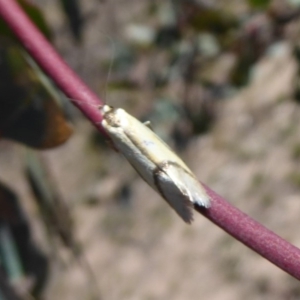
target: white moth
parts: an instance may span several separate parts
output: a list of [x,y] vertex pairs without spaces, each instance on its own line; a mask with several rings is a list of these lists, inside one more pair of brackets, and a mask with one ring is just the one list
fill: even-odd
[[193,219],[192,209],[195,203],[202,207],[210,208],[210,199],[203,187],[192,172],[180,158],[150,129],[145,125],[122,109],[116,109],[105,104],[101,109],[103,117],[102,125],[110,138],[115,148],[124,155],[129,162],[146,182],[161,195],[185,222],[190,223]]

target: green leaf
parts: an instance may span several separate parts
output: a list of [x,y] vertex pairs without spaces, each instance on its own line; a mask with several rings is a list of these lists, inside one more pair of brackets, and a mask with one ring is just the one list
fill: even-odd
[[82,30],[83,24],[83,19],[80,6],[78,0],[60,0],[61,5],[66,16],[68,20],[72,33],[74,37],[77,41],[80,41],[81,37]]
[[[29,2],[25,0],[18,0],[19,5],[20,5],[27,14],[28,16],[32,21],[46,37],[50,40],[51,38],[51,32],[40,9],[36,6]],[[4,19],[0,19],[0,36],[4,36],[14,40],[17,41],[14,35],[3,20]]]
[[0,136],[20,142],[32,147],[40,149],[46,149],[57,146],[66,141],[70,136],[72,132],[70,125],[67,123],[62,112],[53,95],[45,84],[45,79],[28,58],[28,55],[19,46],[14,43],[7,42],[1,44],[0,49]]
[[22,266],[18,252],[12,235],[10,231],[8,226],[4,223],[0,223],[0,254],[2,258],[2,263],[10,279],[14,281],[19,280],[23,277],[24,277],[24,274]]
[[16,194],[11,190],[0,182],[0,255],[2,263],[8,275],[11,280],[17,280],[24,277],[23,267],[21,262],[15,241],[8,224],[12,225],[16,225],[22,221],[23,217]]
[[74,240],[73,223],[70,211],[63,198],[59,194],[46,162],[35,152],[28,150],[26,157],[26,166],[25,173],[33,194],[37,205],[40,209],[41,215],[50,237],[56,235],[61,239],[65,246],[71,248],[77,244]]
[[270,3],[270,0],[248,0],[249,5],[253,7],[251,8],[255,8],[264,9],[268,7]]

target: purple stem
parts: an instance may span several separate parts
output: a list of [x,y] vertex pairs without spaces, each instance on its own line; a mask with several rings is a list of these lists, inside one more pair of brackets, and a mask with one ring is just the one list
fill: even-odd
[[[69,97],[80,101],[72,101],[83,113],[101,132],[105,134],[100,124],[102,117],[96,106],[101,104],[98,98],[77,76],[66,64],[40,32],[32,23],[17,3],[13,0],[0,0],[0,15],[5,21],[23,45],[41,67],[48,75],[62,90]],[[206,210],[198,208],[196,210],[205,216],[218,226],[250,248],[294,277],[300,280],[300,250],[246,215],[236,208],[227,202],[221,197],[207,187],[207,190],[212,200],[212,205],[210,209]]]

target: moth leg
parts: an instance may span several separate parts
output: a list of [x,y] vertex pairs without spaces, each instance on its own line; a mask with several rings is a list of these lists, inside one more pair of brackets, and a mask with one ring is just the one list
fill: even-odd
[[147,127],[153,131],[153,127],[151,126],[151,122],[149,121],[145,121],[143,124]]

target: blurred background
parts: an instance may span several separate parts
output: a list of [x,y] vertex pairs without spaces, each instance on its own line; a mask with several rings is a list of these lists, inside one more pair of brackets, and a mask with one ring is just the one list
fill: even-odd
[[[19,2],[66,61],[86,83],[110,105],[123,108],[142,121],[150,120],[154,131],[172,146],[188,164],[200,180],[241,210],[296,246],[300,246],[298,227],[300,211],[300,129],[296,127],[300,116],[300,0],[225,0],[221,1],[191,0],[140,1],[134,0],[36,0],[30,2],[23,0]],[[300,299],[300,287],[297,281],[232,238],[197,213],[191,226],[186,225],[152,189],[148,187],[123,158],[109,147],[103,138],[41,71],[1,22],[0,27],[0,134],[0,259],[1,263],[0,278],[8,278],[16,295],[10,295],[6,286],[0,289],[4,299],[128,299],[132,300],[195,299],[227,300],[252,299]]]

